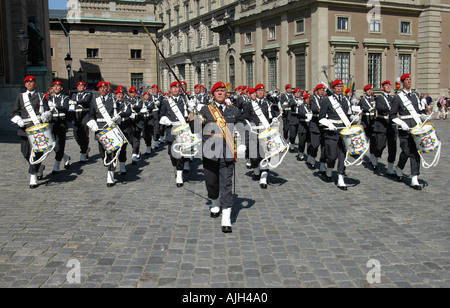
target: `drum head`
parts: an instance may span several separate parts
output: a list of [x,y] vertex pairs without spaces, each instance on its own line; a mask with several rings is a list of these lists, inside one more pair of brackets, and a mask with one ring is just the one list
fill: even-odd
[[258,139],[265,139],[270,136],[273,138],[274,137],[278,135],[279,133],[277,128],[270,128],[264,131],[259,134]]
[[417,136],[421,136],[426,135],[433,131],[434,129],[434,125],[431,123],[427,123],[422,126],[419,125],[415,127],[411,130],[411,134]]
[[348,137],[355,136],[361,134],[361,131],[363,131],[363,127],[360,125],[353,125],[355,126],[351,126],[342,130],[340,134],[344,136],[344,137]]

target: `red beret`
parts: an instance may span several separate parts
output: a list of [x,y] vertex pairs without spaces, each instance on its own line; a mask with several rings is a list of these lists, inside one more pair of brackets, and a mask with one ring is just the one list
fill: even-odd
[[211,93],[214,93],[217,89],[222,88],[226,88],[226,87],[225,83],[221,82],[217,82],[216,85],[215,83],[211,90]]
[[181,81],[182,86],[183,85],[187,85],[188,84],[184,81]]
[[97,88],[104,87],[102,86],[106,86],[109,84],[107,82],[103,81],[102,81],[98,83]]
[[294,93],[298,91],[299,92],[302,90],[299,88],[295,88],[293,92],[294,92]]
[[248,94],[251,94],[255,93],[255,88],[249,88],[247,91]]
[[332,88],[333,88],[338,85],[343,85],[343,81],[338,79],[339,80],[335,80],[332,84]]
[[262,89],[265,89],[265,86],[263,84],[259,84],[255,87],[255,91]]
[[77,87],[79,85],[84,85],[85,86],[86,85],[85,82],[81,81],[77,83]]
[[387,84],[391,85],[391,82],[388,80],[384,81],[381,85],[383,86]]
[[144,92],[143,95],[149,95],[151,94],[147,91],[148,92]]
[[242,91],[244,91],[250,87],[246,86],[243,86],[242,89]]
[[62,82],[60,81],[54,81],[52,85],[54,86],[55,85],[62,85]]
[[176,81],[172,83],[171,83],[170,87],[178,87],[180,84]]
[[194,86],[194,89],[197,88],[201,87],[199,86],[201,85],[197,84]]
[[115,92],[115,94],[122,93],[124,93],[124,89],[122,88],[118,88]]
[[323,89],[326,87],[322,84],[320,84],[316,86],[315,91],[317,91],[319,89]]
[[371,88],[372,90],[372,85],[366,85],[363,90],[366,91],[370,90]]
[[33,76],[28,76],[24,79],[24,83],[26,83],[28,81],[36,81],[35,77]]
[[347,88],[345,91],[345,94],[347,94],[351,91],[353,90],[351,88]]
[[400,79],[401,81],[402,82],[408,78],[411,78],[411,75],[409,74],[405,74],[403,75],[402,75]]
[[129,93],[136,92],[137,91],[136,87],[132,87],[129,89]]
[[154,86],[153,84],[151,88],[157,88],[159,87],[155,84]]
[[307,93],[303,95],[303,99],[306,99],[312,96],[308,93]]
[[287,84],[285,87],[285,89],[292,88],[292,85],[291,84]]

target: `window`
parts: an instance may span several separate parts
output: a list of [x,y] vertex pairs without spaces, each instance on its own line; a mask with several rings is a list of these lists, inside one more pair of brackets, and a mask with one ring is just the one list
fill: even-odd
[[246,33],[245,38],[245,43],[247,44],[251,44],[252,42],[252,36],[251,31],[250,33]]
[[336,61],[335,66],[335,79],[339,79],[343,81],[344,84],[348,84],[348,83],[350,76],[350,53],[348,52],[336,52],[335,57]]
[[142,59],[142,50],[140,49],[131,49],[131,59]]
[[276,37],[276,30],[275,26],[271,26],[273,27],[269,27],[268,32],[269,30],[269,40],[277,38]]
[[212,70],[210,69],[208,69],[208,88],[211,89],[212,87]]
[[235,88],[235,60],[233,56],[230,56],[229,61],[229,76],[230,88],[233,89]]
[[301,34],[305,32],[305,23],[304,19],[300,19],[302,20],[297,20],[296,23],[296,34]]
[[250,59],[246,61],[246,83],[251,87],[253,84],[253,61],[254,60]]
[[411,34],[411,23],[406,21],[402,21],[400,27],[401,29],[400,30],[401,34]]
[[100,73],[87,73],[87,87],[89,88],[93,88],[95,89],[97,85],[101,80],[102,82],[102,78]]
[[268,81],[269,85],[269,89],[272,90],[276,88],[277,88],[277,58],[275,57],[273,57],[268,59],[268,75],[269,79]]
[[131,73],[131,86],[134,87],[139,88],[143,82],[143,73]]
[[347,17],[338,17],[337,20],[337,29],[340,30],[349,30],[349,18]]
[[381,72],[382,55],[379,53],[369,53],[368,58],[368,84],[372,85],[374,89],[380,89],[381,87]]
[[300,88],[301,89],[306,89],[306,57],[305,53],[300,53],[302,54],[296,54],[296,86]]
[[138,35],[139,34],[139,30],[135,29],[133,31],[133,35]]
[[178,25],[180,22],[180,17],[179,8],[177,8],[175,9],[176,17],[176,24]]
[[94,28],[89,28],[89,33],[91,33],[92,34],[96,32],[96,29]]
[[189,13],[190,7],[188,3],[187,4],[186,2],[185,7],[186,21],[189,21],[190,18]]
[[94,59],[99,58],[99,49],[97,48],[87,48],[86,51],[86,58],[90,59]]
[[209,45],[212,45],[214,42],[214,32],[211,28],[211,27],[208,28],[209,40]]
[[370,23],[370,32],[380,33],[381,31],[381,20],[371,20]]
[[409,54],[401,54],[399,55],[398,72],[398,76],[402,76],[404,74],[409,73],[410,75],[411,71],[411,55]]

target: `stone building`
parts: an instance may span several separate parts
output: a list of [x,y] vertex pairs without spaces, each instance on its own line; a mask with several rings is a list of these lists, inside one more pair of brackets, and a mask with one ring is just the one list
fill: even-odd
[[329,81],[339,78],[348,84],[355,82],[358,95],[362,94],[361,89],[367,84],[372,84],[377,90],[385,79],[396,81],[400,75],[407,72],[413,75],[413,86],[419,91],[425,93],[429,92],[433,98],[449,93],[450,85],[450,28],[445,25],[450,16],[450,0],[408,0],[374,1],[359,0],[343,1],[313,0],[298,1],[288,0],[246,0],[234,2],[234,10],[228,10],[232,15],[220,21],[213,31],[220,33],[218,79],[230,83],[232,88],[238,85],[264,83],[269,89],[280,88],[284,91],[284,85],[290,83],[303,89],[311,90],[321,81]]
[[[77,1],[69,1],[70,11],[51,11],[50,21],[51,33],[52,67],[53,78],[63,80],[66,90],[70,74],[71,88],[75,87],[76,83],[81,80],[86,82],[89,88],[95,88],[98,82],[104,80],[111,82],[114,87],[121,85],[127,88],[134,86],[138,87],[158,83],[158,74],[159,56],[152,41],[140,23],[141,19],[155,39],[157,31],[164,25],[155,20],[155,0],[79,0]],[[69,72],[64,61],[68,54],[73,58],[71,67]]]
[[[187,82],[189,91],[193,91],[194,84],[203,84],[210,89],[214,83],[219,80],[219,65],[222,60],[219,56],[219,34],[212,30],[226,19],[233,15],[237,2],[230,0],[157,0],[156,11],[157,19],[166,25],[158,32],[158,43],[165,57],[179,79]],[[160,65],[161,89],[168,90],[170,83],[175,80],[167,65],[162,61]]]
[[[0,131],[13,131],[17,129],[17,126],[11,124],[12,110],[14,102],[18,94],[24,90],[23,81],[26,75],[30,74],[36,77],[38,84],[38,90],[44,92],[51,77],[49,72],[51,71],[49,31],[48,18],[48,0],[17,0],[13,1],[5,0],[0,0]],[[19,41],[27,42],[29,48],[25,49],[23,53],[19,50]],[[19,35],[22,29],[24,39],[19,40]]]

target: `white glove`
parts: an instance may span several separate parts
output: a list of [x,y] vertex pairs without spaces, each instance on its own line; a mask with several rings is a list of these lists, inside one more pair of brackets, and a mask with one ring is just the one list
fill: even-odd
[[332,123],[329,123],[328,128],[328,130],[333,131],[337,131],[337,130],[336,126]]
[[43,123],[47,123],[51,121],[52,117],[52,113],[49,111],[47,111],[43,113],[40,118],[42,122]]
[[161,125],[170,126],[172,125],[172,122],[165,116],[164,116],[160,119],[160,123]]
[[147,107],[143,107],[143,109],[142,107],[140,113],[147,113],[148,111]]
[[99,130],[99,128],[95,120],[90,120],[86,125],[88,126],[91,131],[95,133],[95,132]]
[[71,105],[77,105],[77,102],[72,100],[69,100],[69,105],[73,106]]
[[398,125],[399,127],[400,125],[400,129],[405,131],[409,131],[410,128],[409,127],[404,121],[398,118],[395,118],[391,121],[394,123]]
[[237,149],[237,154],[239,158],[240,156],[240,158],[245,155],[247,147],[245,146],[247,145],[242,144],[240,145],[239,145]]
[[130,119],[135,120],[136,116],[137,115],[133,112],[130,117]]
[[358,122],[360,119],[359,115],[351,115],[350,118],[351,121],[354,122]]
[[309,113],[305,115],[307,116],[306,117],[308,121],[311,121],[313,116],[313,114]]
[[424,114],[420,114],[420,118],[422,121],[424,123],[430,120],[431,118],[431,116]]
[[288,102],[287,101],[282,104],[282,105],[284,108],[288,107]]
[[114,122],[118,124],[122,123],[121,122],[121,116],[119,115],[117,115],[113,117],[112,120]]
[[190,100],[188,103],[188,110],[189,112],[193,112],[196,106],[196,104],[194,100]]
[[274,118],[272,121],[272,125],[278,125],[279,123],[278,118]]
[[25,127],[25,124],[21,117],[18,115],[14,117],[11,120],[11,121],[13,124],[17,124],[18,126],[22,128]]

